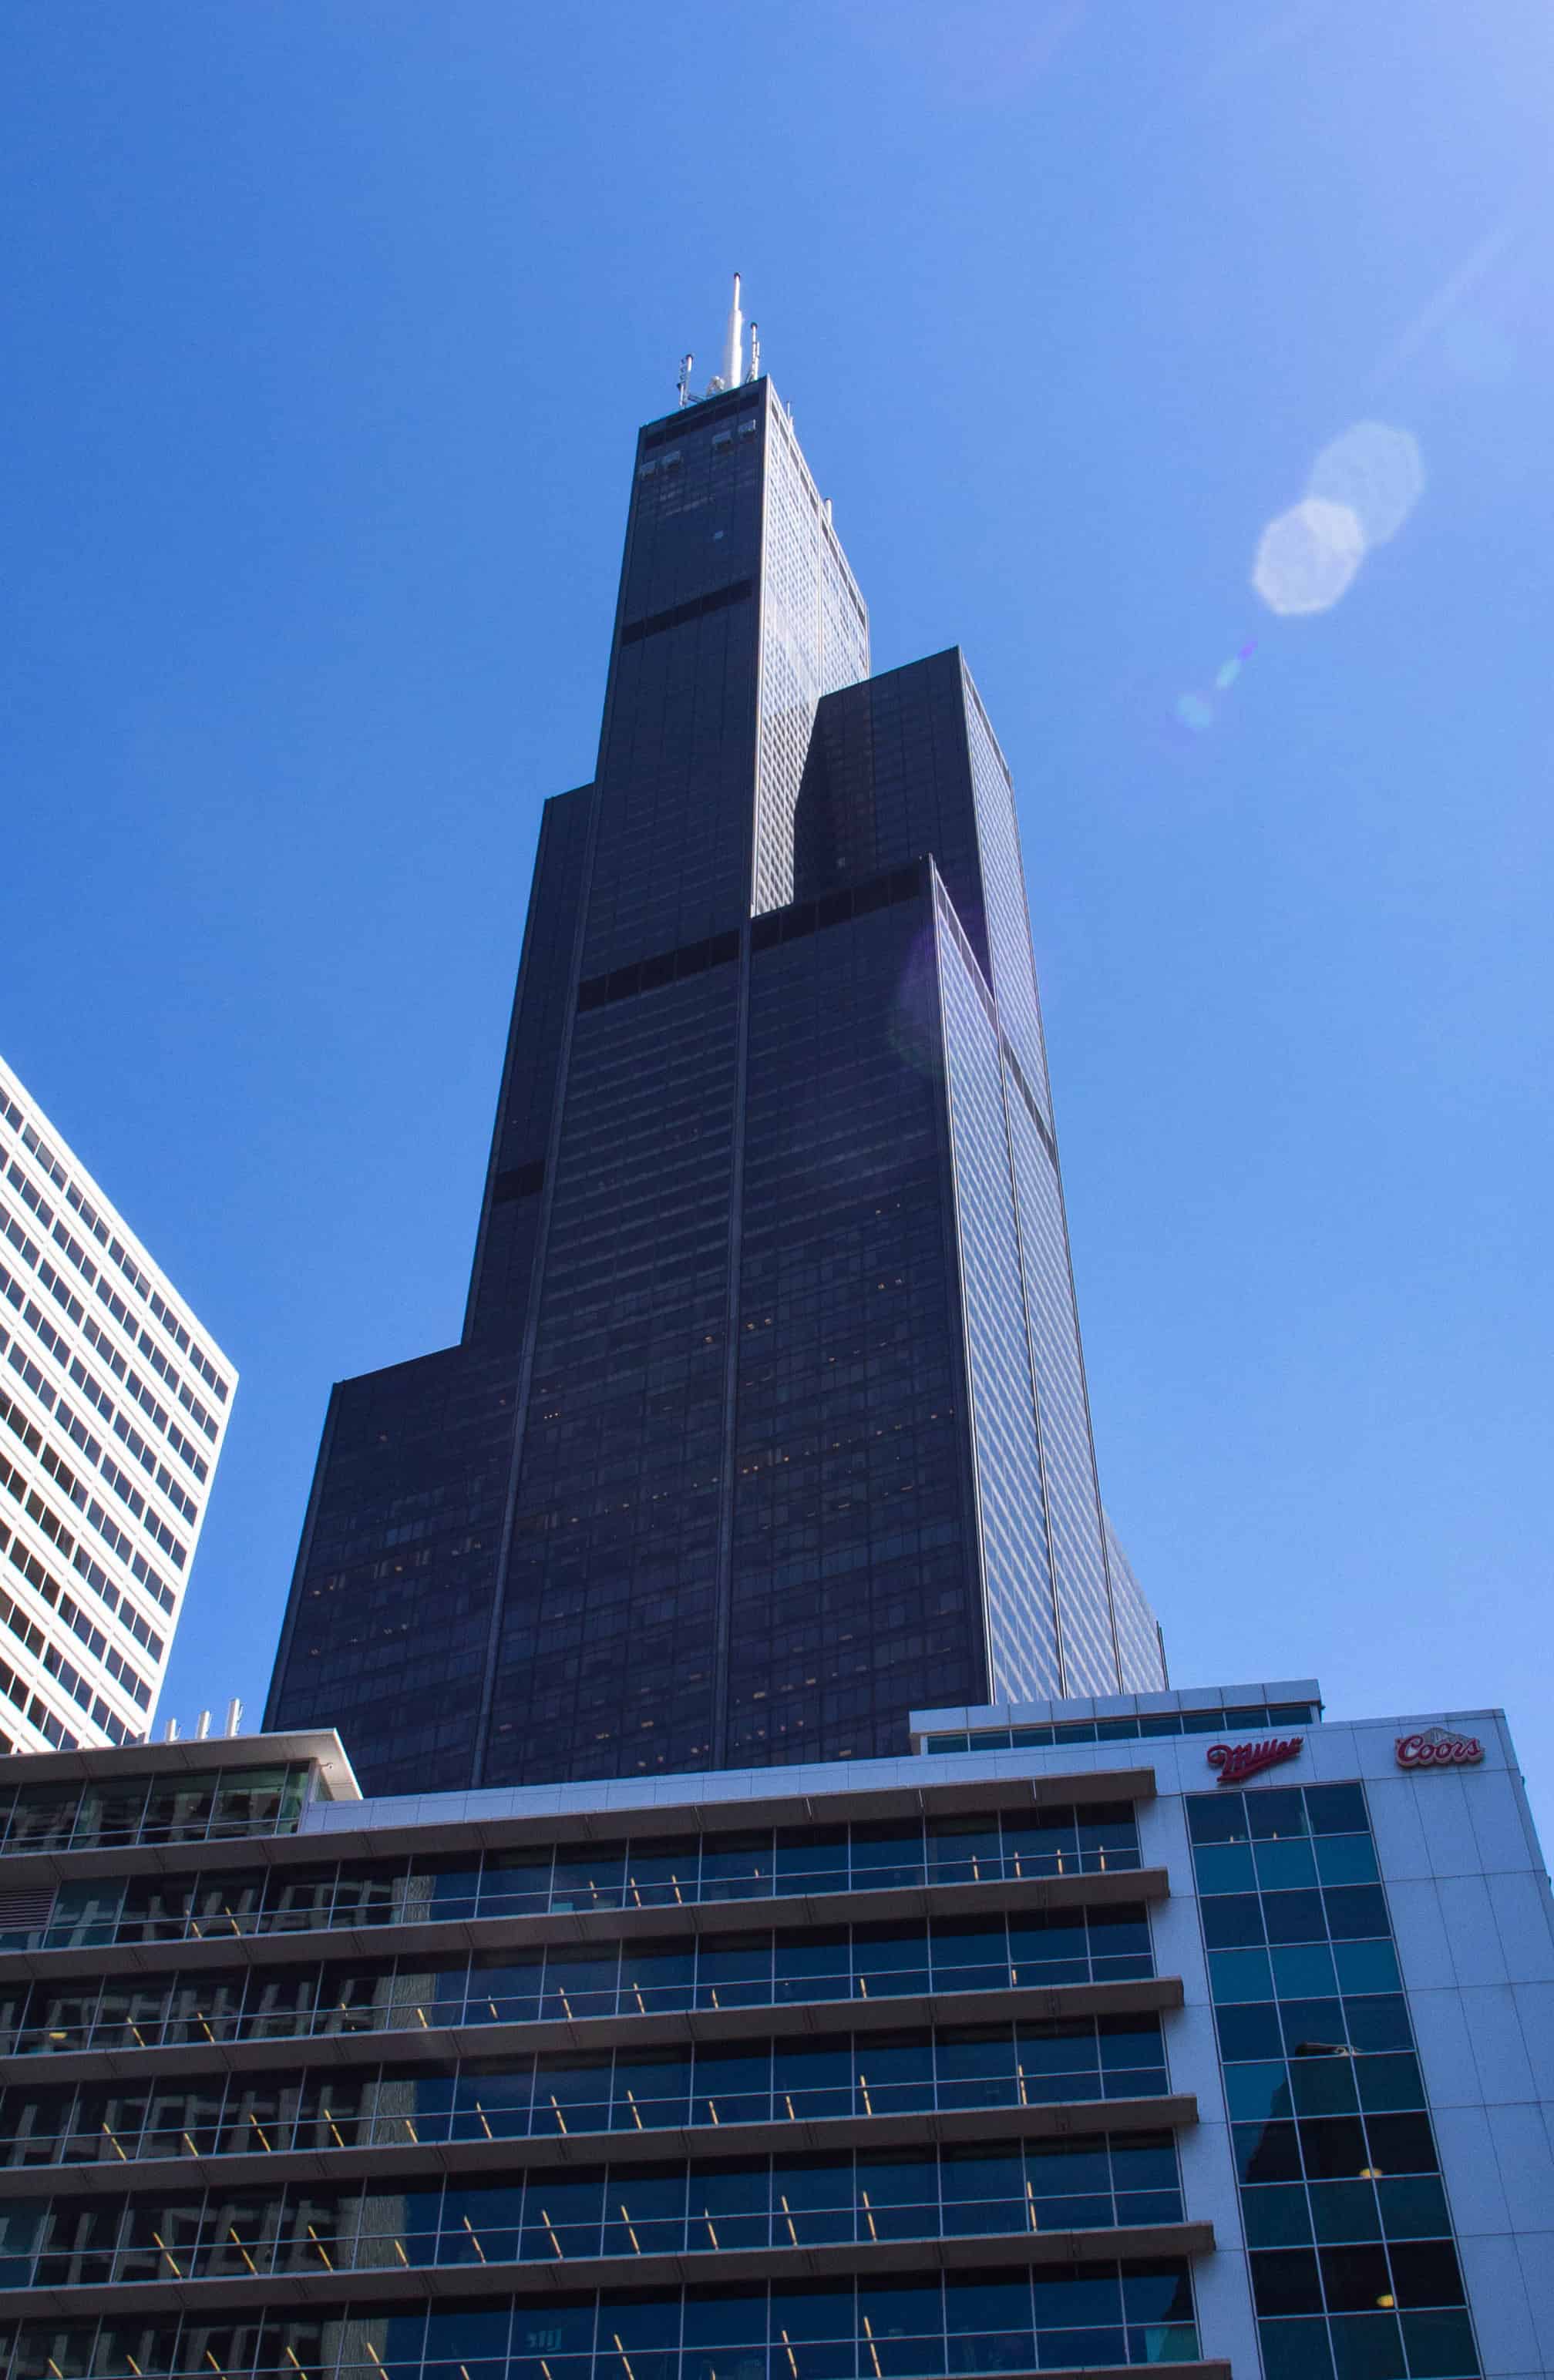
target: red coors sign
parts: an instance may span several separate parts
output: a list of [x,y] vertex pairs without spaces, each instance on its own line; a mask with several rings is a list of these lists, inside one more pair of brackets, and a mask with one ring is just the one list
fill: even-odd
[[1461,1735],[1438,1725],[1396,1740],[1395,1753],[1398,1765],[1407,1769],[1480,1764],[1484,1758],[1484,1746],[1478,1738]]

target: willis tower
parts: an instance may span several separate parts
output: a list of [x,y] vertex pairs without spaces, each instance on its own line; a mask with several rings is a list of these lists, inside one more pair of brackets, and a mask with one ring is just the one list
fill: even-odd
[[595,780],[546,804],[460,1342],[334,1389],[265,1718],[268,1729],[338,1725],[369,1793],[608,1777],[904,1753],[912,1707],[1151,1690],[1165,1683],[1159,1632],[1104,1517],[1098,1488],[1012,784],[989,718],[958,649],[871,677],[867,609],[753,337],[747,365],[736,282],[722,374],[679,409],[639,431]]

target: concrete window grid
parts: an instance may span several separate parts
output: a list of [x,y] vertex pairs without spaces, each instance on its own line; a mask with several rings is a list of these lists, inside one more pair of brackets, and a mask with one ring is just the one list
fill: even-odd
[[[68,1383],[79,1343],[72,1332],[84,1334],[91,1318],[74,1295],[59,1293],[62,1287],[46,1259],[0,1200],[0,1227],[14,1250],[33,1270],[44,1293],[52,1294],[68,1328],[61,1329],[20,1290],[13,1275],[0,1266],[0,1288],[26,1327],[36,1353],[57,1366]],[[161,1518],[161,1527],[168,1533],[198,1526],[209,1481],[198,1482],[196,1490],[185,1489],[146,1448],[125,1416],[115,1411],[113,1426],[144,1472],[152,1488],[164,1499],[176,1519]],[[117,1472],[113,1460],[94,1440],[88,1457],[113,1485]],[[88,1451],[86,1424],[72,1428],[67,1406],[65,1427],[81,1451]],[[18,1349],[12,1349],[12,1369],[22,1370],[24,1360]],[[50,1389],[48,1410],[53,1415],[59,1391]],[[156,1536],[154,1506],[152,1534]]]
[[[0,1078],[0,1122],[9,1128],[22,1166],[32,1173],[41,1189],[42,1181],[64,1193],[86,1229],[109,1256],[121,1276],[152,1310],[175,1347],[187,1354],[200,1375],[225,1403],[230,1397],[231,1381],[213,1364],[168,1301],[165,1289],[150,1279],[133,1255],[119,1243],[81,1188]],[[95,1281],[95,1271],[84,1259],[84,1251],[56,1232],[53,1233],[88,1281]],[[53,1231],[55,1219],[51,1214],[48,1227]]]
[[[140,1637],[121,1606],[129,1600],[78,1542],[77,1530],[92,1511],[71,1469],[54,1451],[24,1408],[0,1390],[0,1405],[10,1427],[0,1432],[0,1476],[17,1503],[14,1527],[0,1523],[0,1536],[13,1570],[38,1598],[36,1610],[25,1597],[19,1608],[10,1597],[7,1626],[30,1663],[39,1666],[43,1706],[62,1689],[111,1741],[123,1742],[141,1731],[165,1652],[161,1641],[143,1621]],[[117,1649],[67,1593],[58,1572],[67,1564],[94,1592],[106,1618],[137,1646],[132,1659]],[[30,1724],[32,1678],[27,1670],[9,1698]],[[19,1467],[4,1455],[6,1447],[35,1459]],[[61,1725],[73,1736],[74,1730],[56,1718],[44,1734],[52,1742]],[[137,1663],[154,1662],[152,1681],[141,1678]],[[39,1397],[40,1420],[51,1417]],[[14,1363],[20,1350],[12,1346],[9,1360]],[[8,1335],[0,1325],[0,1347]]]

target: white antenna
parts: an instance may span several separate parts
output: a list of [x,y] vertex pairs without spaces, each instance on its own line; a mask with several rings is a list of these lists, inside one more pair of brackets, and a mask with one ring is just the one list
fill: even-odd
[[743,319],[740,304],[741,276],[736,271],[734,275],[733,296],[726,331],[723,370],[722,376],[723,388],[736,388],[744,379],[743,358]]
[[178,1721],[175,1718],[169,1718],[165,1721],[164,1732],[164,1742],[170,1743],[178,1741],[179,1735]]
[[678,406],[683,410],[690,401],[690,381],[694,361],[694,354],[687,352],[681,359],[677,385]]
[[243,1705],[239,1698],[234,1697],[228,1702],[224,1733],[229,1739],[237,1736],[239,1731],[243,1712]]
[[752,321],[750,326],[750,360],[747,380],[754,382],[760,375],[760,344],[758,322]]
[[195,1730],[196,1740],[203,1741],[208,1738],[210,1731],[212,1714],[208,1707],[200,1712]]

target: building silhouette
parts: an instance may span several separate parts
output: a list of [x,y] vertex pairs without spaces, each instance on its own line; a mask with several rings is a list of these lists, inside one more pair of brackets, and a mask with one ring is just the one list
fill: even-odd
[[462,1339],[457,1345],[338,1385],[333,1393],[267,1712],[270,1727],[340,1726],[368,1791],[622,1776],[904,1752],[910,1708],[1161,1687],[1158,1628],[1105,1524],[1098,1487],[1011,778],[982,702],[958,650],[870,677],[868,613],[771,381],[745,375],[736,311],[723,377],[638,435],[596,778],[546,803]]

